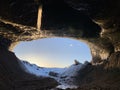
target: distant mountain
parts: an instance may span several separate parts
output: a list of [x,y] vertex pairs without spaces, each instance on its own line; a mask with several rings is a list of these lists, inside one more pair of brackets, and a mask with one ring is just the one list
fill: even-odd
[[40,67],[34,64],[30,64],[30,63],[26,61],[22,61],[23,65],[26,67],[26,71],[33,74],[37,76],[48,77],[54,78],[59,84],[57,87],[58,88],[64,89],[69,88],[77,88],[77,86],[75,82],[74,83],[75,79],[75,76],[77,76],[78,72],[81,68],[85,66],[85,64],[80,64],[82,63],[76,64],[74,64],[68,67],[62,68],[52,68]]

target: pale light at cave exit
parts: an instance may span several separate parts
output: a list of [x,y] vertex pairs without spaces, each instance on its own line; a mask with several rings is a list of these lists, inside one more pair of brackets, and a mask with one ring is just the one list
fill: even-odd
[[39,6],[38,11],[37,24],[37,30],[40,30],[41,24],[42,12],[42,6]]
[[67,38],[61,38],[57,37],[55,38],[47,38],[36,40],[31,41],[33,42],[29,41],[31,42],[22,42],[18,45],[17,46],[14,50],[15,53],[20,60],[26,60],[31,63],[36,64],[41,67],[66,67],[73,64],[75,59],[77,59],[79,62],[84,63],[85,60],[90,61],[92,59],[89,46],[84,43],[79,41],[80,40],[76,40]]

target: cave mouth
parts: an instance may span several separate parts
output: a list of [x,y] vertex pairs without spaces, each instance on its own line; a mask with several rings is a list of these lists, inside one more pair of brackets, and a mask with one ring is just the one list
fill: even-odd
[[90,62],[92,58],[91,53],[89,46],[85,43],[79,40],[72,39],[68,38],[62,38],[56,37],[54,38],[47,38],[36,40],[31,41],[27,42],[22,42],[15,47],[13,51],[14,51],[17,57],[21,60],[31,62],[29,63],[35,64],[41,67],[66,67],[71,65],[74,64],[74,60],[76,60],[80,62],[80,63],[84,63],[86,61]]

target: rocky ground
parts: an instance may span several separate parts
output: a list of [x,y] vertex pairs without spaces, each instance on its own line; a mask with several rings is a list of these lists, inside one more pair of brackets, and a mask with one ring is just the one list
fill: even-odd
[[54,87],[57,86],[57,82],[54,79],[45,77],[36,77],[35,75],[27,73],[23,70],[25,69],[20,66],[21,65],[19,60],[18,59],[15,55],[15,54],[7,50],[0,49],[0,90],[40,90],[49,89]]
[[[76,76],[76,81],[79,87],[76,89],[69,89],[69,88],[65,90],[120,90],[120,86],[119,88],[120,82],[120,75],[119,77],[120,73],[120,70],[118,69],[109,69],[109,70],[102,67],[104,66],[97,66],[87,65],[86,67],[79,71],[79,74],[77,78]],[[60,89],[56,89],[54,90],[58,90]]]
[[[57,81],[51,78],[43,77],[39,77],[32,74],[29,74],[24,71],[25,69],[26,68],[20,65],[22,65],[21,63],[15,55],[15,54],[9,51],[5,50],[1,48],[0,53],[0,58],[1,56],[0,63],[0,89],[3,90],[50,90],[50,88],[54,88],[58,85]],[[119,86],[120,84],[120,70],[116,68],[117,69],[113,68],[109,69],[104,68],[104,65],[106,64],[100,65],[93,65],[89,63],[88,63],[86,67],[82,68],[78,73],[79,73],[78,76],[74,77],[76,78],[75,81],[79,87],[78,89],[65,89],[68,90],[120,90]],[[52,89],[55,90],[63,90],[61,89]]]

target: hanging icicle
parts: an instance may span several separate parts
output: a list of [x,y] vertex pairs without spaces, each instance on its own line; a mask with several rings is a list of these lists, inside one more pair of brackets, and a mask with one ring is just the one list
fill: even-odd
[[38,10],[38,14],[37,23],[37,30],[40,30],[41,24],[42,12],[42,6],[39,6]]

